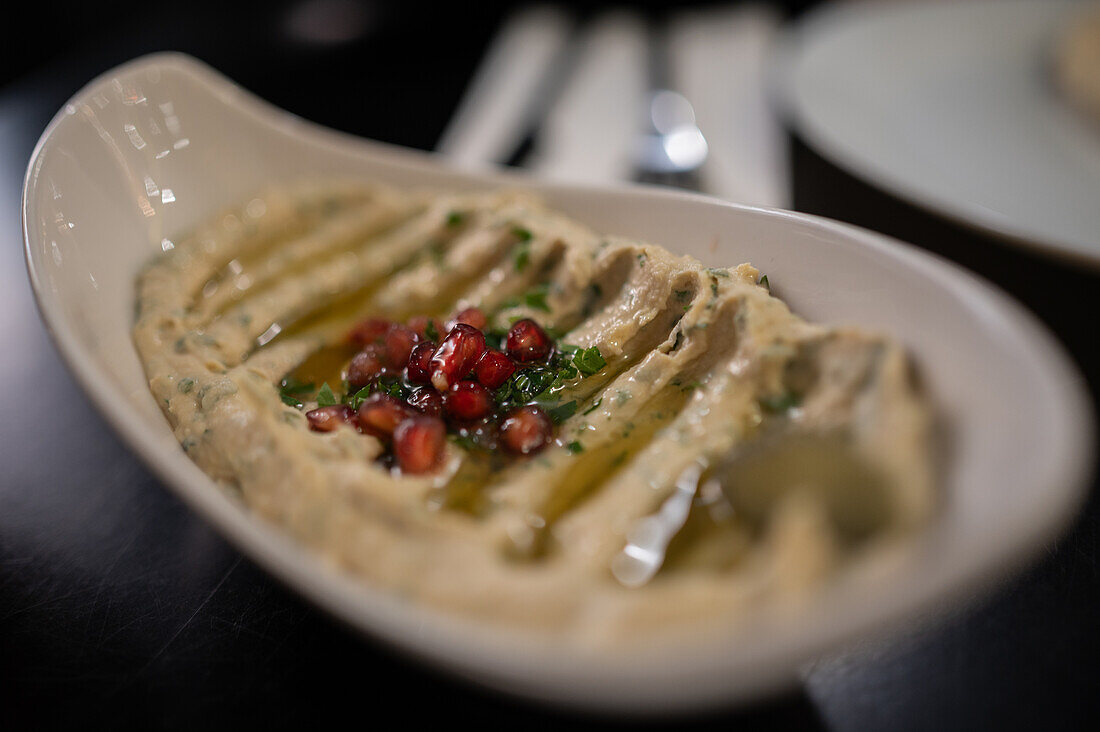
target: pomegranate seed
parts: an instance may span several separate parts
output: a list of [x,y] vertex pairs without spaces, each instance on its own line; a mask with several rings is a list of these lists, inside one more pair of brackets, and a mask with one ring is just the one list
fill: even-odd
[[348,341],[363,345],[379,341],[383,337],[393,324],[391,321],[379,318],[367,318],[354,326],[348,334]]
[[347,369],[346,377],[350,389],[357,391],[370,384],[386,370],[378,353],[378,347],[369,346],[353,357]]
[[443,410],[444,402],[442,395],[438,392],[431,388],[419,388],[408,399],[408,404],[419,412],[432,416],[440,416]]
[[541,408],[534,406],[525,406],[516,410],[502,423],[500,433],[500,441],[509,452],[521,455],[528,455],[545,447],[550,441],[553,427],[550,418]]
[[419,384],[430,384],[430,369],[432,357],[436,348],[435,344],[429,341],[419,343],[413,348],[408,360],[407,373],[409,381]]
[[384,337],[384,362],[387,367],[394,369],[399,369],[405,366],[409,359],[411,353],[418,340],[417,334],[409,328],[399,325],[394,325],[386,333]]
[[490,393],[485,387],[475,381],[461,381],[454,384],[447,393],[445,404],[448,414],[458,419],[465,420],[475,420],[486,416],[492,411],[493,401]]
[[[431,318],[422,315],[410,318],[407,322],[407,327],[414,331],[421,340],[433,340],[443,335],[446,331],[442,323],[437,319]],[[436,335],[434,337],[427,332],[429,323],[433,324]]]
[[416,474],[428,472],[436,468],[443,459],[445,444],[445,427],[443,421],[437,417],[423,416],[416,416],[402,422],[396,429],[394,436],[394,454],[403,473]]
[[387,394],[377,393],[372,395],[360,405],[358,412],[359,423],[363,431],[380,438],[390,438],[399,424],[416,415],[415,411],[406,404],[398,399]]
[[477,363],[475,370],[477,380],[489,389],[495,389],[502,385],[516,370],[516,365],[504,353],[489,348]]
[[452,322],[452,326],[461,323],[466,324],[483,331],[487,324],[487,319],[483,311],[475,307],[468,307],[456,314]]
[[481,331],[469,325],[460,323],[453,327],[434,354],[431,360],[431,382],[441,392],[445,391],[453,384],[469,374],[485,350],[485,337]]
[[507,335],[505,347],[508,355],[521,363],[525,363],[546,358],[550,354],[551,344],[548,334],[532,319],[523,319],[516,322]]
[[358,421],[355,410],[346,405],[332,405],[318,408],[308,411],[305,415],[311,429],[320,432],[330,432],[335,430],[341,423],[356,426]]

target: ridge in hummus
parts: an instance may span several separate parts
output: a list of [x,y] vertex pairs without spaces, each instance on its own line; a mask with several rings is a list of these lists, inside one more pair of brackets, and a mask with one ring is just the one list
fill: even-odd
[[[455,614],[598,645],[628,642],[640,632],[670,634],[729,624],[761,604],[783,605],[809,596],[849,563],[895,544],[927,520],[935,503],[929,405],[915,385],[908,357],[898,342],[853,328],[821,326],[794,316],[750,263],[717,270],[654,245],[598,234],[524,194],[411,191],[353,182],[324,182],[265,192],[198,228],[148,265],[138,278],[135,341],[151,387],[184,450],[202,469],[261,517],[277,525],[337,567],[370,585]],[[557,399],[576,402],[541,453],[491,464],[452,439],[437,471],[408,475],[377,461],[384,445],[346,425],[325,433],[310,431],[303,413],[316,406],[316,393],[286,400],[282,380],[343,343],[349,328],[368,315],[400,321],[422,315],[443,319],[465,307],[478,307],[498,329],[528,317],[579,349],[597,348],[607,365],[559,385]]]

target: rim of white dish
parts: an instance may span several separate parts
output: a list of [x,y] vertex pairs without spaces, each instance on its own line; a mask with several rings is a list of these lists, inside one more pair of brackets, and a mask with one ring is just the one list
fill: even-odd
[[[1083,265],[1092,270],[1100,270],[1100,247],[1093,252],[1087,251],[1082,242],[1062,237],[1027,232],[995,212],[980,205],[963,205],[946,196],[940,196],[908,180],[906,176],[861,155],[816,120],[794,91],[795,67],[809,40],[843,26],[851,18],[859,18],[869,13],[879,16],[908,12],[917,8],[932,12],[950,11],[950,3],[919,3],[910,0],[871,8],[867,3],[823,4],[806,13],[795,26],[785,31],[774,52],[775,69],[771,75],[778,107],[782,115],[811,148],[838,168],[920,210],[954,224],[1039,256],[1069,264]],[[1006,4],[1005,0],[966,0],[962,4],[991,6]],[[1015,4],[1025,4],[1034,0],[1015,0]]]
[[[843,593],[824,593],[819,604],[827,621],[815,616],[765,645],[744,636],[745,647],[700,646],[679,657],[643,650],[609,657],[566,654],[549,639],[537,639],[412,604],[346,576],[324,570],[313,554],[227,496],[178,449],[169,449],[122,408],[121,392],[93,359],[88,359],[36,269],[28,221],[33,219],[36,164],[64,115],[64,105],[40,137],[26,171],[22,200],[24,246],[28,272],[41,315],[66,364],[93,403],[136,452],[139,458],[191,508],[219,528],[223,536],[282,582],[358,630],[482,685],[539,700],[566,703],[574,707],[619,712],[680,711],[741,702],[789,682],[794,668],[859,637],[878,632],[903,619],[938,610],[1015,569],[1064,528],[1085,497],[1086,478],[1092,473],[1094,421],[1085,382],[1054,337],[1023,307],[985,281],[946,260],[884,236],[824,218],[780,210],[730,204],[694,194],[639,187],[611,189],[597,187],[539,184],[517,173],[468,177],[535,186],[546,191],[565,190],[655,198],[678,198],[800,224],[842,236],[848,243],[942,285],[1019,343],[1049,379],[1053,405],[1068,435],[1041,488],[1058,488],[1058,504],[1037,503],[1028,515],[1017,514],[1015,525],[1000,527],[1015,540],[988,545],[916,583],[895,586],[875,603],[846,608]],[[368,141],[308,123],[255,97],[202,63],[179,53],[144,56],[100,75],[69,99],[72,105],[114,77],[155,66],[181,72],[207,89],[216,99],[288,135],[303,135],[317,144],[433,168],[428,155]],[[740,672],[739,684],[731,688],[725,674]]]

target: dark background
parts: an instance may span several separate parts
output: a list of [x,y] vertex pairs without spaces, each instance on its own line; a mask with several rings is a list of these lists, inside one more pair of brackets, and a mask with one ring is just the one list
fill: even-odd
[[[288,31],[288,19],[301,3],[224,4],[54,3],[34,8],[36,23],[7,22],[0,67],[0,728],[117,726],[128,723],[160,727],[278,727],[329,724],[346,717],[355,726],[401,723],[555,726],[565,723],[610,723],[508,700],[436,674],[353,634],[299,600],[231,548],[160,485],[107,428],[70,377],[38,320],[23,270],[18,199],[24,165],[43,126],[68,97],[96,74],[149,51],[172,49],[193,54],[266,99],[320,123],[375,139],[432,149],[499,22],[513,4],[497,0],[473,4],[365,3],[344,28],[361,30],[353,41],[319,44]],[[757,729],[934,729],[1094,727],[1100,716],[1100,615],[1097,537],[1099,510],[1093,497],[1071,532],[1021,577],[970,611],[821,663],[808,671],[802,688],[753,707],[664,723],[674,726]],[[1019,251],[915,209],[849,176],[793,138],[794,207],[887,232],[956,260],[1011,291],[1049,324],[1072,352],[1097,394],[1100,378],[1096,347],[1099,277]],[[597,3],[567,3],[583,15],[602,7]],[[780,3],[793,17],[809,2]]]

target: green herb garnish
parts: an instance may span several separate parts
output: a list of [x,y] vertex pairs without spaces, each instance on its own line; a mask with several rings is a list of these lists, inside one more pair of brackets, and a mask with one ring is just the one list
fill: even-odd
[[455,227],[460,225],[465,221],[466,213],[459,211],[452,211],[448,213],[446,220],[446,225],[449,227]]
[[758,398],[758,402],[764,410],[770,413],[777,414],[785,412],[797,406],[801,403],[801,397],[790,391],[787,391],[777,395],[770,395]]
[[358,410],[359,406],[368,398],[371,392],[371,386],[368,385],[360,389],[353,395],[349,395],[346,402],[352,409]]
[[559,354],[566,357],[566,360],[583,349],[579,346],[568,344],[561,344],[556,348]]
[[445,246],[443,242],[435,241],[430,246],[430,255],[432,260],[436,267],[442,269],[445,263]]
[[514,258],[514,264],[516,272],[521,272],[525,270],[529,263],[530,255],[530,245],[528,241],[523,241],[517,246]]
[[521,242],[529,242],[533,237],[532,233],[527,229],[519,226],[514,226],[511,233]]
[[380,392],[401,400],[406,400],[412,391],[404,385],[398,377],[382,377],[372,384],[372,392]]
[[184,378],[179,382],[177,386],[177,390],[181,393],[185,394],[189,393],[192,389],[195,383],[194,379],[190,378]]
[[602,402],[602,397],[598,398],[590,407],[583,412],[584,416],[594,411],[599,407]]
[[425,327],[425,335],[427,339],[434,342],[439,340],[439,334],[437,330],[433,319],[428,319],[427,325]]
[[576,441],[572,441],[567,444],[567,449],[570,453],[575,455],[580,453],[584,451],[584,447],[580,442]]
[[280,389],[286,393],[296,395],[305,394],[313,391],[315,387],[314,383],[310,382],[302,382],[291,376],[287,376],[280,384]]
[[580,372],[586,376],[590,376],[600,371],[607,363],[596,345],[589,348],[578,351],[574,356],[572,362]]
[[519,371],[512,379],[513,392],[523,401],[530,401],[550,388],[557,377],[557,373],[551,369],[543,367],[535,367]]
[[322,386],[317,395],[317,403],[319,407],[335,406],[338,402],[338,401],[330,386],[326,382]]
[[551,309],[547,303],[546,299],[548,291],[548,287],[544,285],[530,291],[524,295],[524,302],[528,307],[545,312],[551,312]]
[[767,274],[762,275],[758,282],[758,285],[762,286],[770,292],[770,285]]
[[548,410],[548,415],[555,424],[559,424],[575,414],[577,409],[577,403],[574,399],[563,404],[553,407]]
[[313,391],[315,387],[312,382],[302,382],[291,376],[287,376],[279,384],[280,398],[284,404],[292,407],[299,408],[303,405],[303,397]]
[[450,439],[457,445],[468,451],[471,451],[475,449],[484,449],[480,444],[467,434],[450,434]]

